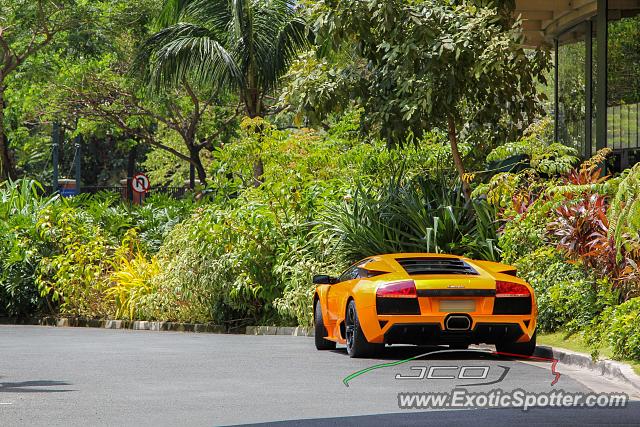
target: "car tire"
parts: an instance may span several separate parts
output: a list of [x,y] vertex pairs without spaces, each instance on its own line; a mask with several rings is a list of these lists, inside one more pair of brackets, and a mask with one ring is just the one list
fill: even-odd
[[347,306],[345,318],[345,336],[348,355],[352,358],[372,357],[380,353],[384,348],[384,344],[371,343],[367,340],[362,331],[357,312],[355,302],[354,300],[350,300]]
[[498,353],[506,353],[513,354],[521,356],[532,356],[536,348],[536,331],[533,335],[530,341],[522,343],[500,343],[496,344],[496,349]]
[[317,350],[332,350],[336,348],[336,343],[332,341],[323,338],[328,335],[326,328],[323,321],[322,312],[321,306],[319,301],[317,301],[314,308],[314,333],[315,345]]

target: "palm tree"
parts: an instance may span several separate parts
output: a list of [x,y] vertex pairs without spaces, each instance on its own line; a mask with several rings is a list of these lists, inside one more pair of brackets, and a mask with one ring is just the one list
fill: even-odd
[[[261,117],[268,113],[264,97],[274,90],[303,46],[307,43],[306,23],[297,12],[294,0],[166,0],[159,22],[163,28],[148,39],[141,48],[136,62],[142,67],[145,80],[157,89],[179,86],[188,81],[196,85],[231,91],[237,94],[248,117]],[[263,171],[262,161],[258,160],[254,166],[254,179],[259,186]]]

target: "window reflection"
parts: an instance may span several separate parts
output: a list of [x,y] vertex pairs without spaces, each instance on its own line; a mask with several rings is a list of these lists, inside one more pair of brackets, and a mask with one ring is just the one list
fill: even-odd
[[607,120],[607,145],[615,150],[640,148],[640,15],[637,15],[638,11],[610,11],[608,27],[608,81]]
[[586,58],[585,31],[586,25],[581,25],[563,34],[558,40],[558,137],[559,141],[578,150],[582,153],[585,139],[585,62]]

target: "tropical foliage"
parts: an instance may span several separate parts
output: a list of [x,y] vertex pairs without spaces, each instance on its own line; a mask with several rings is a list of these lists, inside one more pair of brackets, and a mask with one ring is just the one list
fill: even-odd
[[[213,0],[119,1],[0,1],[0,316],[20,319],[43,315],[219,323],[232,332],[250,324],[311,325],[312,275],[338,272],[356,260],[376,253],[404,251],[451,253],[514,264],[537,291],[540,330],[583,334],[594,347],[610,346],[617,357],[640,358],[640,273],[640,165],[617,174],[611,171],[613,153],[605,148],[581,164],[575,149],[553,140],[552,122],[544,110],[550,52],[523,48],[521,23],[512,16],[513,2],[424,0],[364,1]],[[147,172],[155,188],[172,184],[181,197],[148,196],[142,205],[133,204],[112,188],[138,171]],[[89,193],[67,198],[53,192],[52,140],[57,142],[58,177],[71,176],[76,159],[82,162],[81,186]],[[622,55],[636,23],[623,21],[611,27],[620,43],[611,46],[611,54]],[[581,70],[578,61],[566,62],[562,77],[568,89],[581,89],[583,83],[563,75]],[[569,115],[582,115],[570,96],[561,100]]]
[[322,1],[315,4],[318,15],[316,28],[321,46],[335,50],[353,49],[363,66],[354,93],[359,104],[364,106],[369,127],[374,129],[392,146],[401,142],[409,132],[419,136],[426,130],[436,127],[447,130],[455,167],[460,176],[465,197],[469,200],[470,188],[464,178],[465,167],[458,149],[459,140],[464,136],[471,140],[487,123],[496,123],[504,113],[510,117],[511,123],[528,124],[540,108],[536,82],[545,82],[544,73],[548,65],[548,56],[541,50],[526,52],[521,45],[522,31],[519,23],[514,23],[501,8],[479,8],[471,2],[458,3],[435,1],[373,1],[353,3]]
[[[520,274],[527,278],[537,290],[541,330],[551,331],[562,330],[568,333],[582,333],[596,349],[602,346],[610,346],[617,357],[637,357],[636,329],[630,323],[640,315],[636,302],[640,289],[640,278],[638,274],[638,237],[633,228],[632,206],[640,187],[629,187],[634,179],[635,168],[613,178],[603,175],[603,167],[611,151],[604,150],[560,178],[544,179],[535,170],[529,169],[511,174],[496,175],[488,185],[489,200],[498,206],[499,217],[509,219],[498,239],[504,258],[516,265]],[[617,231],[625,237],[617,239],[613,224],[628,231]],[[618,222],[621,217],[628,218],[629,230]]]
[[547,119],[533,124],[524,132],[524,137],[517,141],[511,142],[498,146],[488,154],[486,159],[490,169],[498,168],[510,170],[516,169],[520,166],[529,166],[536,171],[547,176],[552,176],[570,173],[579,161],[577,149],[558,143],[549,144],[551,125],[551,121]]
[[[295,58],[299,49],[307,45],[307,28],[304,20],[296,11],[295,5],[287,0],[260,1],[256,0],[229,1],[225,0],[206,1],[200,0],[167,0],[158,22],[163,28],[148,38],[141,48],[136,61],[146,81],[156,88],[186,86],[189,93],[193,95],[189,82],[195,83],[196,87],[212,87],[216,90],[234,91],[247,116],[252,118],[269,114],[269,106],[265,99],[266,95],[271,95]],[[254,167],[254,178],[257,184],[262,179],[263,167],[262,159],[257,157]],[[192,142],[188,148],[193,149],[204,143]]]
[[330,206],[324,214],[319,225],[320,234],[336,241],[343,255],[352,262],[374,254],[404,252],[416,252],[451,253],[492,260],[499,259],[492,209],[483,201],[466,202],[459,183],[451,177],[426,179],[419,176],[409,180],[405,180],[401,169],[380,189],[359,185],[352,196],[348,196],[342,203]]

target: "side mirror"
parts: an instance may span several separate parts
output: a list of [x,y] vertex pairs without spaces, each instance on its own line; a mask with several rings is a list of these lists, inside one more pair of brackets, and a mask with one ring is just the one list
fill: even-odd
[[313,283],[317,285],[329,285],[334,284],[338,281],[337,280],[336,278],[328,275],[314,275],[313,279]]

